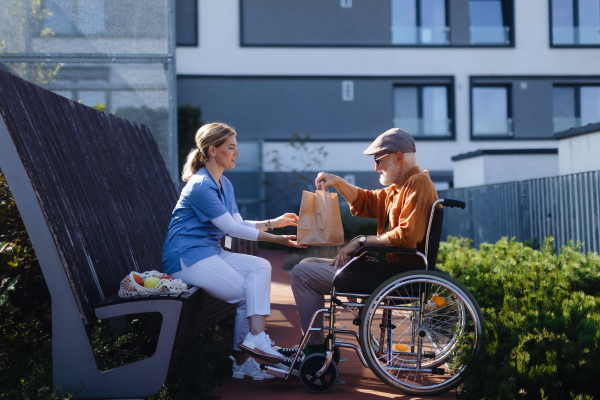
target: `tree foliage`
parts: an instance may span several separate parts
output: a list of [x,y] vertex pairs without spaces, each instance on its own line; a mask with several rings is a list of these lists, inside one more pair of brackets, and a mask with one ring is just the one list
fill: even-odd
[[196,147],[195,136],[198,130],[203,124],[200,106],[195,106],[188,104],[178,105],[178,141],[179,171],[182,171],[188,155],[192,149]]

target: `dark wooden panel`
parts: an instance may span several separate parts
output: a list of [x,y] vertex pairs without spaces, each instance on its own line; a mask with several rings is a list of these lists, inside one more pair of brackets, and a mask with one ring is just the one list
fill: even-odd
[[172,210],[177,200],[177,194],[149,127],[92,109],[54,94],[0,70],[0,111],[31,181],[64,265],[84,321],[94,320],[93,305],[117,293],[120,281],[129,271],[161,270],[162,245],[168,226]]

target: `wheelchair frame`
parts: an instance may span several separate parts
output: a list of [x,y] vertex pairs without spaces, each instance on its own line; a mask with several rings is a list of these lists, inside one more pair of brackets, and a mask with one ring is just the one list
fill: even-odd
[[[342,267],[337,270],[332,281],[330,303],[330,307],[320,309],[315,312],[307,329],[303,334],[298,349],[303,349],[310,337],[312,331],[326,330],[330,333],[326,334],[324,361],[322,366],[315,374],[317,378],[323,376],[330,368],[333,362],[335,369],[335,379],[337,380],[337,367],[334,360],[334,348],[348,348],[354,350],[365,367],[370,367],[360,347],[350,343],[336,342],[335,338],[337,334],[351,335],[361,342],[359,333],[349,329],[335,328],[335,316],[337,307],[344,307],[355,315],[355,321],[360,320],[359,313],[364,310],[370,299],[379,294],[377,290],[370,294],[338,292],[334,284],[337,277],[351,264],[365,255],[369,252],[378,252],[393,253],[419,256],[422,260],[425,267],[425,271],[429,271],[429,263],[427,257],[429,250],[431,229],[436,208],[440,205],[448,207],[458,207],[464,209],[465,203],[459,201],[447,199],[439,199],[433,204],[429,220],[425,242],[424,254],[416,249],[408,249],[385,246],[365,246],[357,250],[352,258]],[[430,284],[417,283],[427,288],[423,291],[419,290],[420,297],[385,296],[377,302],[376,308],[383,310],[383,320],[380,335],[380,342],[387,341],[386,358],[390,364],[393,355],[392,342],[392,334],[391,315],[394,310],[417,312],[418,318],[417,325],[422,326],[425,309],[429,294]],[[421,368],[422,356],[422,340],[428,333],[421,328],[415,329],[415,322],[411,320],[411,352],[404,353],[417,356],[416,368],[394,367],[399,371],[435,372],[435,368]],[[291,365],[287,370],[266,364],[260,365],[267,373],[287,380],[291,374],[299,377],[302,366],[296,370],[294,366],[302,351],[297,351]],[[329,325],[322,328],[313,328],[314,322],[320,314],[329,315]],[[382,299],[417,302],[420,306],[416,307],[409,305],[390,305],[388,300],[385,305],[379,305]],[[348,301],[342,302],[337,298],[340,297],[365,299],[365,303]],[[403,275],[409,276],[422,270],[412,270],[397,274],[393,278]],[[476,313],[479,317],[481,313],[475,300],[475,310],[469,310],[471,314]],[[396,388],[411,394],[424,394],[420,392]],[[320,392],[324,393],[335,386],[335,381],[331,386]],[[480,316],[480,324],[484,323]],[[416,354],[414,348],[416,344],[417,350]]]

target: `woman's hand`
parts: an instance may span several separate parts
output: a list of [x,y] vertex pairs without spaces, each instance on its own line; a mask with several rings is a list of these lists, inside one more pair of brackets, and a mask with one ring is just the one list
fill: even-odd
[[294,213],[286,213],[281,216],[277,218],[270,221],[270,225],[274,228],[280,228],[288,226],[297,226],[298,224],[299,216]]
[[337,183],[343,179],[333,174],[332,174],[321,172],[320,172],[315,180],[315,184],[317,188],[317,189],[324,190],[331,186],[335,185]]
[[305,248],[309,247],[306,245],[302,245],[297,243],[296,239],[296,235],[280,235],[275,237],[279,238],[278,239],[276,243],[282,244],[290,247],[301,248]]

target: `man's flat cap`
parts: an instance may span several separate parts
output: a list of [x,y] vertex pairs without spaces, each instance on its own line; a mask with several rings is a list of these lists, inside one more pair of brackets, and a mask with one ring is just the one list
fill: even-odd
[[363,153],[366,155],[373,155],[384,152],[389,153],[394,153],[398,152],[405,153],[411,153],[416,152],[415,139],[407,132],[398,128],[394,128],[385,132],[376,138],[373,142]]

